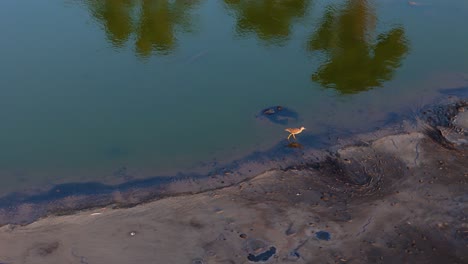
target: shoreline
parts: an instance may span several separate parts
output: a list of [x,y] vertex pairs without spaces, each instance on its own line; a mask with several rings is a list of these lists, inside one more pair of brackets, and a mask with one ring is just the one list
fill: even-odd
[[[250,164],[235,164],[240,170],[226,168],[225,172],[202,178],[172,182],[158,189],[128,189],[128,193],[109,193],[113,203],[98,196],[68,196],[38,210],[38,204],[21,204],[16,212],[16,219],[35,219],[25,225],[5,224],[0,229],[0,263],[147,263],[156,260],[161,263],[247,263],[268,261],[274,263],[317,261],[321,263],[436,263],[447,262],[460,263],[466,261],[465,246],[468,230],[464,213],[466,209],[468,176],[468,101],[451,97],[446,103],[425,107],[415,120],[400,122],[379,130],[342,139],[340,143],[325,150],[307,149],[290,149],[289,158],[280,162],[256,159]],[[274,163],[278,167],[256,173],[261,167]],[[94,206],[82,202],[93,198]],[[248,169],[254,176],[246,177]]]
[[284,142],[280,142],[267,151],[252,153],[238,160],[233,161],[220,167],[214,167],[212,171],[205,174],[197,173],[180,174],[173,176],[159,176],[146,179],[140,179],[126,182],[116,185],[108,185],[98,182],[68,183],[57,185],[47,191],[29,194],[16,192],[0,197],[0,227],[7,224],[17,224],[22,225],[29,224],[41,218],[54,215],[72,214],[81,210],[110,206],[114,208],[130,207],[168,197],[187,194],[194,194],[224,188],[247,181],[267,171],[280,170],[291,167],[297,167],[312,161],[317,163],[324,162],[338,149],[355,144],[370,142],[389,135],[415,132],[424,130],[418,122],[433,127],[450,125],[448,120],[456,114],[457,105],[463,105],[467,102],[458,97],[467,94],[468,88],[444,89],[441,93],[448,97],[423,107],[419,113],[393,113],[391,120],[386,120],[384,126],[371,131],[354,134],[347,132],[338,132],[333,135],[304,135],[300,140],[306,147],[295,145],[289,148]]

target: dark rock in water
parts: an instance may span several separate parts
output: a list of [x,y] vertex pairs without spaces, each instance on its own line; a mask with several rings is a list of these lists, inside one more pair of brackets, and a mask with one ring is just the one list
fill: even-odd
[[264,252],[257,255],[249,254],[247,258],[248,258],[249,261],[258,262],[262,261],[262,262],[266,261],[272,256],[276,253],[276,248],[274,247],[270,247],[270,249]]
[[324,231],[320,231],[316,233],[316,237],[321,240],[325,240],[327,241],[331,239],[331,236],[329,232]]
[[298,119],[298,113],[288,108],[280,106],[274,106],[262,110],[260,113],[259,117],[262,117],[267,119],[272,122],[277,124],[286,125],[288,124],[290,120],[295,121],[299,120]]

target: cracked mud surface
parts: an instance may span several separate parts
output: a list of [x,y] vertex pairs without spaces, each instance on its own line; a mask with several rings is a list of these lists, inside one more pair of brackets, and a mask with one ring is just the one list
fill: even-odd
[[457,109],[446,124],[425,122],[417,131],[384,136],[374,140],[339,148],[322,160],[313,160],[279,170],[270,170],[248,180],[232,186],[190,195],[165,198],[130,208],[120,209],[101,208],[63,216],[51,216],[25,226],[7,225],[0,228],[0,263],[238,263],[467,263],[468,222],[467,217],[468,149],[465,143],[466,138],[466,105],[456,105]]

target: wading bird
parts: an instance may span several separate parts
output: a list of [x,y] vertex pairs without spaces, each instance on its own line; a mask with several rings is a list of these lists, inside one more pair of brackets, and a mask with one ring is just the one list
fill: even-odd
[[300,133],[304,130],[306,129],[303,127],[299,128],[288,128],[284,130],[290,133],[290,134],[287,139],[288,139],[288,142],[289,140],[292,135],[294,139],[296,139],[295,135]]

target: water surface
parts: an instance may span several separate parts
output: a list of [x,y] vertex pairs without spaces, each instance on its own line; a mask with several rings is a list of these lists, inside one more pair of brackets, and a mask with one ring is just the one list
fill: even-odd
[[0,121],[0,194],[72,181],[95,181],[116,182],[193,170],[202,165],[233,160],[255,151],[268,149],[287,136],[284,125],[265,122],[255,117],[261,109],[276,105],[283,105],[299,113],[300,118],[286,126],[306,126],[309,134],[327,134],[330,129],[356,131],[381,125],[391,113],[413,109],[435,97],[439,88],[453,88],[468,81],[468,35],[465,28],[468,11],[468,2],[464,0],[445,2],[432,0],[413,2],[390,0],[383,1],[255,0],[74,0],[26,1],[4,0],[0,2]]

